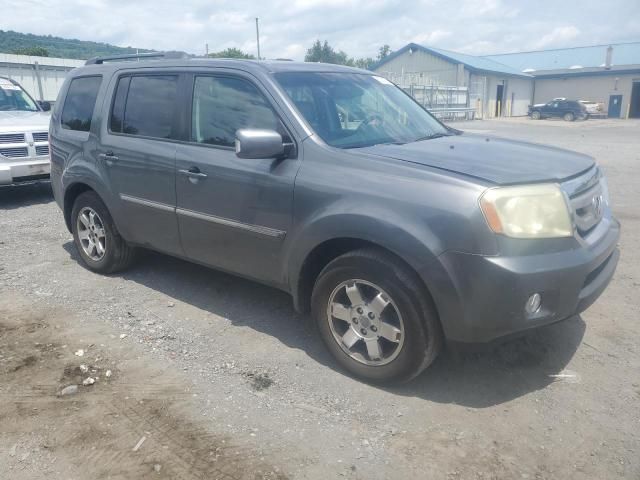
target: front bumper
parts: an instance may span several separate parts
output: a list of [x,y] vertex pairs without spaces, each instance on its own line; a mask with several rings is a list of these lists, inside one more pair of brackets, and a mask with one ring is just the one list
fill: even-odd
[[[615,218],[607,218],[600,223],[591,235],[598,239],[590,243],[584,242],[580,248],[553,253],[507,257],[503,256],[485,256],[454,252],[447,252],[440,256],[441,263],[454,287],[444,299],[442,323],[448,341],[463,343],[485,343],[568,318],[585,310],[597,299],[607,286],[613,275],[619,258],[618,241],[621,227]],[[540,311],[530,315],[525,310],[525,302],[533,293],[540,293],[542,300]]]
[[4,158],[0,159],[0,185],[9,185],[44,179],[50,177],[50,160],[48,156],[33,158],[10,159]]

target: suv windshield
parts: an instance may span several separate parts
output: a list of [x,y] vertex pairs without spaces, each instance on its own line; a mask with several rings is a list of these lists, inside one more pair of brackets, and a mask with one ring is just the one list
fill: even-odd
[[38,111],[39,109],[37,105],[25,91],[19,86],[14,84],[8,80],[0,77],[0,111]]
[[276,79],[317,134],[329,145],[341,148],[356,148],[388,143],[407,143],[449,134],[447,129],[401,90],[386,79],[377,76],[352,73],[319,73],[297,72],[275,74]]

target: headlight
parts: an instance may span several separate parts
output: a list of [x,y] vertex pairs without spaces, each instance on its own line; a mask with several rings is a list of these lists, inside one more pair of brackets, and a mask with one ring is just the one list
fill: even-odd
[[480,199],[480,205],[489,226],[494,232],[516,238],[543,238],[568,237],[573,235],[573,228],[566,199],[559,186],[552,184],[491,188],[484,193]]

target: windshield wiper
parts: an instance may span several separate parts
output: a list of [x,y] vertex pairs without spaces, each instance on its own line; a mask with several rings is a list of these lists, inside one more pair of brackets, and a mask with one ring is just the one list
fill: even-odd
[[448,133],[437,132],[432,134],[431,134],[415,139],[414,142],[428,140],[444,137],[452,136],[452,134]]

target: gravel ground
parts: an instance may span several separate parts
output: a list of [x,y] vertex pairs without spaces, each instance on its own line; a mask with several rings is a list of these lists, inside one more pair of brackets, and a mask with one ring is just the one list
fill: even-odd
[[[640,213],[637,190],[640,179],[640,122],[595,120],[573,123],[511,119],[458,123],[454,126],[471,131],[557,145],[594,155],[607,170],[614,212],[623,224],[622,256],[615,279],[599,301],[583,314],[487,352],[441,357],[427,372],[406,386],[387,388],[372,387],[346,376],[333,362],[304,318],[294,313],[290,298],[279,291],[156,253],[145,252],[134,268],[123,274],[101,277],[82,268],[48,184],[0,189],[0,478],[210,478],[375,479],[398,478],[488,479],[640,478],[640,305],[637,294],[640,283]],[[78,393],[58,396],[64,386],[79,383]],[[89,376],[95,384],[81,385]]]

